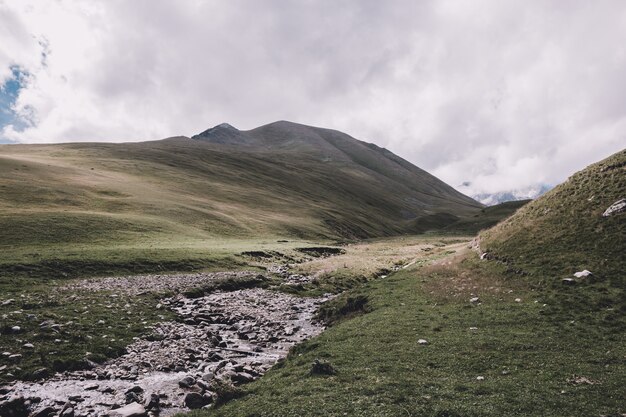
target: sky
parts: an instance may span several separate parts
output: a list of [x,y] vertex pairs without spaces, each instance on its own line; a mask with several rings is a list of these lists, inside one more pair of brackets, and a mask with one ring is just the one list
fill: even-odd
[[114,0],[56,1],[0,0],[0,143],[41,143],[87,141],[136,141],[195,134],[224,121],[246,130],[281,119],[335,129],[388,149],[470,195],[499,192],[562,182],[571,174],[626,147],[626,3],[622,0],[432,0],[301,0],[204,0]]

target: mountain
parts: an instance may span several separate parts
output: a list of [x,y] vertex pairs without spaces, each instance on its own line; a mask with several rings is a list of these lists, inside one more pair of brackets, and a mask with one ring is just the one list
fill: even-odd
[[465,182],[458,187],[460,190],[465,192],[474,199],[488,206],[492,206],[502,203],[513,201],[518,201],[534,199],[548,192],[553,187],[547,184],[537,184],[521,188],[491,193],[471,193],[470,191],[472,183],[468,182]]
[[97,253],[119,250],[106,258],[115,262],[120,255],[131,259],[130,253],[137,248],[166,251],[174,246],[202,248],[221,239],[288,238],[345,239],[396,235],[424,231],[421,219],[439,215],[439,221],[428,223],[427,229],[436,229],[478,213],[482,205],[387,150],[355,139],[341,132],[286,122],[276,122],[245,132],[226,124],[219,125],[191,138],[176,137],[155,141],[132,143],[75,143],[44,145],[0,145],[0,244],[5,260],[14,256],[38,263],[47,256],[63,254],[83,260]]
[[593,273],[596,279],[614,288],[626,288],[624,273],[626,269],[626,213],[622,212],[607,216],[603,215],[608,208],[618,201],[626,197],[626,150],[622,150],[606,159],[572,175],[567,181],[518,210],[512,217],[481,234],[481,248],[493,257],[506,263],[511,268],[530,274],[534,279],[550,283],[559,283],[563,277],[572,277],[575,272],[587,269]]

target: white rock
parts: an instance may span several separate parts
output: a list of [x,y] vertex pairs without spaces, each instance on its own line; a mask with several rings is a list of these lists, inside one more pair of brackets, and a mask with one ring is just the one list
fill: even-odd
[[480,298],[478,297],[474,297],[470,298],[469,302],[472,303],[476,303],[480,302]]
[[577,278],[584,278],[593,275],[591,272],[585,269],[585,270],[574,273],[574,276]]
[[142,417],[146,415],[146,411],[143,406],[135,402],[133,402],[121,408],[112,411],[110,415],[113,417]]
[[523,301],[519,298],[516,298],[514,301],[519,303],[519,302]]
[[605,210],[602,215],[603,217],[607,217],[624,212],[625,210],[626,212],[626,199],[622,199],[614,203]]
[[418,344],[423,345],[427,345],[428,343],[428,341],[424,339],[419,339],[418,342]]
[[478,376],[477,375],[476,380],[481,381],[482,381],[486,378],[483,376]]
[[34,349],[34,345],[30,343],[27,343],[23,345],[23,348],[28,349]]
[[21,331],[21,327],[19,326],[14,326],[11,328],[12,332],[17,333]]
[[470,327],[469,330],[474,331],[478,330],[478,328],[476,327]]

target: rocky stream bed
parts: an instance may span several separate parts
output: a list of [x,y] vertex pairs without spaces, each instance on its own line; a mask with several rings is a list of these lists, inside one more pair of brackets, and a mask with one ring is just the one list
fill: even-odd
[[[18,381],[0,389],[0,413],[1,417],[38,416],[86,417],[91,416],[168,416],[180,411],[210,406],[217,401],[223,401],[236,390],[236,386],[252,381],[262,375],[279,360],[285,357],[292,346],[321,332],[324,327],[313,319],[315,311],[326,298],[305,298],[257,288],[224,292],[217,292],[197,298],[189,298],[179,295],[161,300],[160,308],[169,308],[177,314],[177,321],[163,322],[156,325],[150,335],[131,344],[124,355],[88,370],[58,373],[46,380],[35,382]],[[150,290],[160,286],[178,290],[211,277],[191,276],[155,276],[146,282]],[[112,285],[119,291],[134,287],[126,285],[124,280],[106,279],[80,282],[76,289],[96,291]],[[298,276],[293,279],[298,282],[306,278]]]

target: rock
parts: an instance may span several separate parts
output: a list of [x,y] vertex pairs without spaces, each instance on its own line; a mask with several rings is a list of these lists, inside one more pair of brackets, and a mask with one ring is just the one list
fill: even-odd
[[205,396],[199,393],[192,392],[185,395],[184,402],[185,406],[191,409],[198,409],[202,407],[211,403],[210,396]]
[[140,394],[144,392],[143,388],[137,385],[134,386],[126,391],[125,394],[132,393],[130,392]]
[[476,304],[480,302],[480,298],[478,297],[474,297],[470,298],[469,302],[473,304]]
[[585,270],[574,273],[574,276],[577,278],[585,278],[593,275],[591,272],[585,269]]
[[138,395],[138,393],[131,391],[125,393],[125,403],[127,404],[138,403],[142,401],[142,400],[139,393]]
[[486,378],[483,376],[478,376],[477,375],[476,380],[481,381],[482,381]]
[[34,345],[30,343],[25,343],[22,347],[26,349],[32,350],[33,348],[34,350]]
[[252,382],[255,378],[253,376],[245,372],[236,372],[231,378],[232,381],[236,383],[241,384]]
[[574,285],[578,282],[573,278],[563,278],[561,282],[565,285]]
[[16,397],[0,403],[0,416],[5,417],[29,417],[29,411],[25,403],[25,399],[22,397]]
[[427,340],[423,339],[419,339],[418,342],[419,345],[428,345],[429,342]]
[[489,259],[489,255],[488,252],[484,252],[480,255],[480,259],[483,260],[487,260]]
[[146,410],[150,410],[154,411],[159,409],[160,407],[160,396],[157,394],[152,393],[146,402],[146,407],[145,405]]
[[38,379],[42,379],[47,378],[50,374],[49,370],[46,368],[42,368],[35,370],[32,374],[33,378]]
[[30,417],[51,417],[56,414],[58,410],[52,407],[46,407],[36,412]]
[[179,387],[184,388],[190,388],[194,385],[196,384],[196,379],[190,376],[186,376],[178,382]]
[[111,417],[146,417],[147,415],[145,408],[140,404],[136,403],[132,403],[125,406],[112,411],[110,414]]
[[310,372],[311,375],[333,375],[337,374],[337,370],[329,363],[325,362],[321,362],[321,361],[316,359],[312,365]]
[[605,210],[602,215],[603,217],[607,217],[625,212],[626,210],[626,199],[621,199],[614,203]]
[[516,298],[514,301],[518,303],[520,303],[522,301],[521,298]]
[[63,411],[60,413],[59,417],[75,417],[75,411],[73,407],[69,406],[68,407],[64,407]]
[[16,326],[11,327],[11,332],[14,333],[20,333],[21,331],[21,327],[16,325]]

